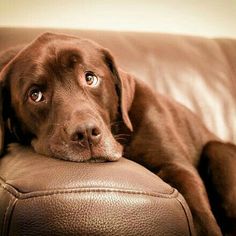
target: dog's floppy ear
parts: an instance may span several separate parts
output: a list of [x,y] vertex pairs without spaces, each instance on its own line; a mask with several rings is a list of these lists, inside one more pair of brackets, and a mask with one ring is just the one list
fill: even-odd
[[7,140],[9,135],[8,134],[8,127],[7,123],[11,124],[10,123],[9,115],[10,113],[10,97],[7,97],[8,91],[7,93],[8,83],[8,79],[7,79],[10,72],[9,66],[6,65],[0,72],[0,155],[1,157],[4,153],[6,144],[8,141],[5,140]]
[[0,79],[0,157],[3,153],[4,149],[4,143],[5,131],[3,115],[3,89],[2,82]]
[[4,129],[3,114],[3,102],[2,89],[2,85],[0,80],[0,156],[2,155],[4,147],[4,135],[5,131]]
[[133,77],[129,74],[121,70],[119,70],[119,76],[121,83],[121,94],[120,92],[121,99],[120,104],[121,102],[121,107],[122,117],[124,122],[128,128],[132,131],[133,131],[133,127],[129,117],[128,113],[130,109],[134,98],[135,88],[135,82]]
[[108,50],[103,50],[103,53],[105,57],[105,61],[112,73],[114,77],[117,91],[119,97],[119,101],[120,109],[123,121],[128,128],[132,131],[133,131],[133,127],[129,117],[128,113],[131,107],[133,101],[135,89],[135,82],[133,77],[127,73],[121,70],[118,70],[115,64],[114,60],[112,56]]
[[11,72],[11,63],[14,59],[14,58],[19,52],[23,47],[25,45],[20,45],[15,47],[8,49],[4,51],[0,54],[1,61],[0,62],[0,157],[4,152],[6,144],[9,140],[9,131],[11,134],[13,129],[12,126],[12,122],[10,118],[9,119],[10,109],[10,97],[6,96],[10,94],[7,88],[9,88],[8,79],[9,75]]

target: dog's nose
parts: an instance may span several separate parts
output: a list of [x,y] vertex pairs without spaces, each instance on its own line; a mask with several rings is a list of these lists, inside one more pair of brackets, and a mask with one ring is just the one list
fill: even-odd
[[102,135],[100,128],[95,124],[93,123],[82,123],[84,124],[80,124],[72,134],[71,136],[71,140],[74,141],[78,142],[82,146],[87,144],[87,143],[91,145],[95,145],[99,143],[101,139]]

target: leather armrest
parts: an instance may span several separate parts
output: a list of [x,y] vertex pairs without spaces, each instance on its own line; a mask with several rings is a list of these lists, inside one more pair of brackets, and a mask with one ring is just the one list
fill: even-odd
[[117,162],[97,163],[74,163],[50,158],[36,154],[29,150],[14,144],[9,147],[8,153],[0,161],[0,235],[25,235],[38,235],[42,236],[55,235],[163,235],[192,235],[193,231],[192,218],[188,207],[184,199],[178,192],[142,166],[123,158]]

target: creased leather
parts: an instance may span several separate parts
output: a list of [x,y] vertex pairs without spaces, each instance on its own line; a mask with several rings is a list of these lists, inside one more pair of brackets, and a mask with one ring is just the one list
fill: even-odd
[[8,153],[0,161],[0,213],[1,235],[8,235],[12,236],[25,235],[138,235],[191,235],[192,229],[192,218],[188,207],[182,196],[174,189],[150,172],[141,166],[124,158],[117,162],[107,163],[76,163],[64,161],[38,155],[27,149],[14,144],[9,147]]

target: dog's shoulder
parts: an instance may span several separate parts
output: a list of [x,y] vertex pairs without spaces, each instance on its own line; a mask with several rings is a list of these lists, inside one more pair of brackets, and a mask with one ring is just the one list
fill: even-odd
[[216,140],[216,138],[206,127],[203,122],[200,116],[193,111],[184,105],[177,101],[172,97],[167,94],[163,94],[157,91],[153,88],[141,80],[135,78],[135,88],[134,99],[131,108],[130,112],[131,120],[135,123],[140,124],[145,124],[145,128],[149,125],[155,126],[159,132],[167,127],[171,130],[176,131],[179,135],[187,137],[187,136],[191,136],[192,139],[200,139],[196,137],[200,137],[205,142],[210,139]]
[[179,112],[184,110],[188,110],[190,112],[188,108],[180,103],[170,96],[166,94],[162,93],[161,93],[141,79],[135,78],[134,77],[135,89],[133,105],[137,104],[138,106],[142,106],[146,109],[148,109],[152,107],[155,107],[161,114],[165,111]]
[[148,84],[144,81],[140,79],[136,78],[134,78],[135,84],[134,103],[137,103],[139,106],[142,105],[147,109],[148,109],[153,106],[157,109],[157,111],[161,113],[165,112],[170,113],[175,117],[178,113],[178,116],[196,116],[195,112],[176,100],[172,96],[158,91],[153,87]]

